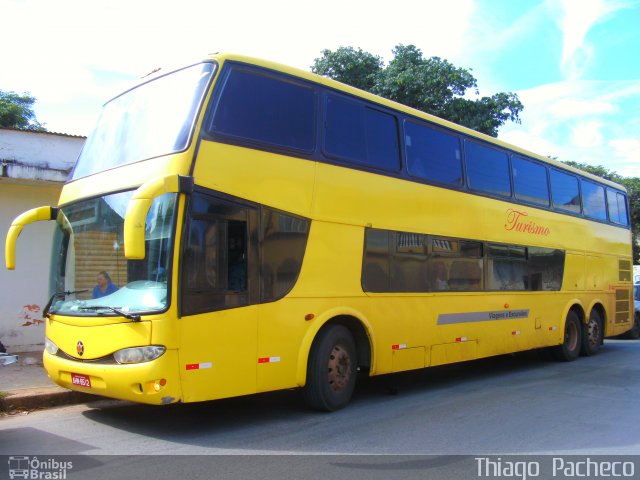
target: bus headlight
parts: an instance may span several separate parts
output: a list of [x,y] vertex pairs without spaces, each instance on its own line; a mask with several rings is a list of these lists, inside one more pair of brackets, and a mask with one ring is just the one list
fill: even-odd
[[58,346],[49,339],[45,337],[45,349],[48,353],[52,355],[56,355],[58,351]]
[[113,356],[118,364],[130,364],[147,362],[159,358],[167,349],[163,346],[147,346],[143,347],[139,347],[127,348],[114,352]]

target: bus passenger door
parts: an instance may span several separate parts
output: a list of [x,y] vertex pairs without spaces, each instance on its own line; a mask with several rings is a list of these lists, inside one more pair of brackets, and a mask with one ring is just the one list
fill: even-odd
[[196,191],[188,201],[181,252],[180,293],[180,364],[184,401],[200,401],[254,393],[256,389],[257,349],[257,276],[256,229],[258,221],[256,209],[215,196]]

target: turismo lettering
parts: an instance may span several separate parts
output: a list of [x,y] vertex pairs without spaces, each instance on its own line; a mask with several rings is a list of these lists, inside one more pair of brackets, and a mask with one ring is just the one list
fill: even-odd
[[531,220],[527,221],[528,213],[519,211],[512,209],[506,211],[507,214],[506,223],[504,227],[506,231],[515,231],[535,235],[548,236],[550,233],[550,229],[537,224]]

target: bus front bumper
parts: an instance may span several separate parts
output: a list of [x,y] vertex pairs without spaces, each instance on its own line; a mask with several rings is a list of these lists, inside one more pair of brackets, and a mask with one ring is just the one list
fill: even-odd
[[135,364],[101,364],[86,362],[78,362],[62,358],[44,351],[43,361],[46,372],[55,383],[67,389],[96,395],[146,404],[165,405],[181,401],[181,391],[179,373],[177,369],[178,361],[177,350],[167,350],[162,356],[153,361]]

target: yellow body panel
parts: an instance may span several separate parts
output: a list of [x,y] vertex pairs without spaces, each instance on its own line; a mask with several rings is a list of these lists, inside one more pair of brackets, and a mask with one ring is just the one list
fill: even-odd
[[[209,314],[186,316],[179,320],[181,343],[179,361],[180,374],[185,394],[184,401],[199,401],[248,394],[256,392],[257,342],[257,305],[221,311],[213,315]],[[197,364],[198,368],[186,368]]]

